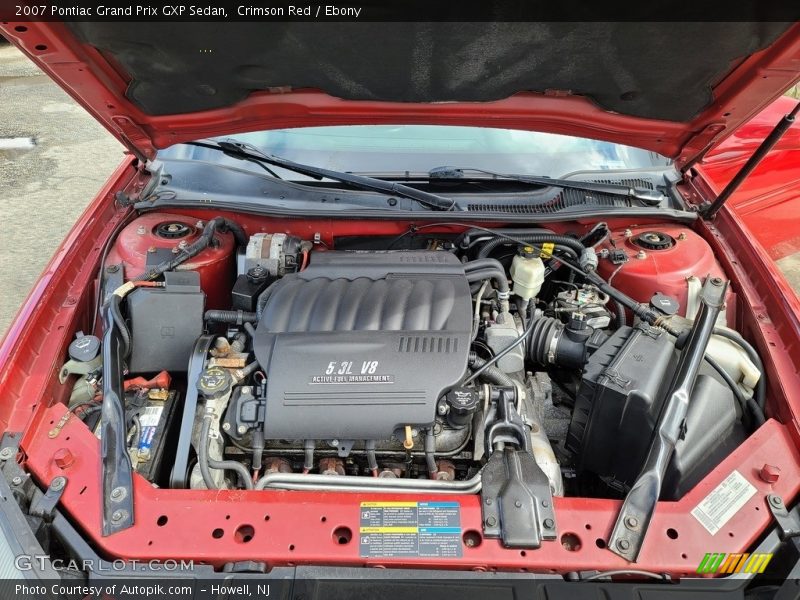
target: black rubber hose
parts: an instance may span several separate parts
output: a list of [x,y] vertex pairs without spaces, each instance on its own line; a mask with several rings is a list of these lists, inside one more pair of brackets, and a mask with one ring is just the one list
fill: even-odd
[[244,333],[240,332],[234,336],[234,341],[230,345],[230,353],[234,354],[238,354],[243,352],[245,348],[247,341],[248,336]]
[[263,314],[263,311],[271,296],[275,288],[273,283],[266,288],[258,297],[256,312],[257,320],[260,320]]
[[502,292],[508,293],[510,289],[509,284],[504,272],[500,270],[490,269],[484,269],[482,270],[469,271],[466,274],[467,281],[471,283],[482,281],[486,279],[492,279],[496,284],[499,291]]
[[87,417],[98,412],[102,409],[102,405],[95,405],[97,406],[92,406],[88,408],[80,413],[79,419],[84,422]]
[[497,259],[489,258],[483,258],[470,261],[464,263],[464,268],[465,272],[487,269],[496,269],[503,270],[503,266]]
[[757,428],[765,422],[765,416],[762,410],[753,397],[747,398],[728,373],[712,358],[706,355],[705,360],[720,376],[725,382],[734,394],[744,410],[749,410],[754,420]]
[[259,364],[257,361],[253,361],[244,367],[235,371],[235,375],[238,381],[242,381],[255,372],[259,368]]
[[554,338],[557,338],[563,329],[563,324],[557,319],[550,317],[541,317],[534,322],[528,342],[528,357],[532,362],[543,365],[548,365],[553,362],[550,358],[551,347]]
[[627,320],[625,311],[625,307],[617,300],[615,299],[613,300],[616,312],[616,324],[615,324],[617,328],[622,327],[627,325]]
[[109,307],[111,316],[118,331],[123,345],[122,352],[122,359],[127,358],[130,354],[132,348],[131,343],[131,335],[120,309],[121,298],[116,295],[112,295],[110,299],[110,303]]
[[257,313],[238,310],[209,310],[205,312],[204,320],[229,324],[242,325],[245,323],[258,323],[258,318]]
[[[587,248],[578,240],[567,236],[550,233],[522,233],[512,236],[521,241],[535,244],[539,244],[549,242],[555,245],[571,249],[579,258]],[[478,259],[488,257],[492,251],[501,245],[515,243],[503,237],[498,237],[482,245],[477,255]]]
[[260,471],[263,463],[263,453],[265,445],[264,436],[262,431],[257,429],[252,432],[252,452],[253,456],[252,461],[252,467],[254,471]]
[[751,361],[761,373],[759,380],[756,386],[755,397],[757,403],[763,412],[765,408],[766,396],[766,375],[763,364],[756,349],[737,332],[721,328],[714,328],[714,334],[724,337],[729,340],[738,345],[746,352]]
[[239,246],[248,243],[244,231],[238,224],[222,217],[215,217],[207,222],[200,236],[174,257],[156,265],[134,279],[135,281],[151,280],[166,272],[174,269],[181,264],[210,246],[216,231],[225,232],[230,230]]
[[464,268],[468,282],[480,281],[484,279],[493,279],[501,293],[508,293],[510,288],[505,271],[501,263],[495,259],[485,259],[473,261],[465,263]]
[[[509,353],[516,347],[524,342],[530,334],[537,319],[530,318],[526,327],[522,334],[514,340],[505,348],[490,359],[486,361],[484,365],[475,371],[465,379],[462,381],[462,385],[466,385],[473,381],[493,366],[493,364]],[[531,305],[529,302],[529,308]]]
[[530,234],[541,234],[556,235],[554,231],[544,228],[504,228],[487,230],[482,228],[470,229],[462,233],[456,241],[456,243],[461,249],[465,250],[483,242],[482,238],[486,238],[493,239],[499,236],[506,236],[516,238],[521,235]]
[[310,472],[314,468],[314,462],[315,440],[305,440],[304,445],[304,463],[303,468],[304,472]]
[[208,451],[209,435],[211,420],[211,416],[205,416],[202,423],[198,453],[198,463],[204,483],[208,489],[217,489],[211,476],[210,469],[221,470],[231,470],[236,471],[243,481],[246,489],[251,490],[255,487],[249,473],[244,465],[235,461],[218,461],[210,458]]
[[477,369],[486,368],[482,372],[481,377],[482,377],[490,382],[500,386],[514,386],[514,380],[504,372],[493,366],[485,367],[487,361],[477,356],[474,352],[470,352],[469,359],[470,368]]
[[367,440],[365,443],[365,448],[368,465],[369,469],[373,475],[373,476],[377,476],[379,467],[378,466],[376,454],[376,440]]
[[438,472],[438,470],[435,459],[435,439],[432,427],[427,430],[424,445],[425,459],[430,479],[435,479]]
[[224,228],[222,231],[229,230],[234,237],[237,247],[245,247],[248,243],[248,238],[243,228],[239,224],[232,220],[223,218],[224,220]]
[[198,458],[198,464],[202,477],[207,489],[217,489],[212,478],[208,462],[208,449],[210,425],[210,418],[203,418],[199,439]]

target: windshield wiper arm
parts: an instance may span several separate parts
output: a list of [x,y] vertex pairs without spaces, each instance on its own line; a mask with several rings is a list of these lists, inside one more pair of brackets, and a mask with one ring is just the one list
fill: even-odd
[[298,163],[273,155],[268,155],[250,144],[231,140],[217,141],[204,140],[185,143],[190,145],[218,150],[231,157],[275,166],[318,179],[326,178],[346,184],[362,190],[381,192],[396,196],[410,199],[435,210],[453,210],[455,206],[455,200],[450,199],[405,185],[350,173],[341,172]]
[[626,197],[635,199],[653,206],[660,204],[666,197],[656,190],[613,184],[606,184],[559,179],[540,176],[535,176],[511,174],[504,174],[477,168],[436,167],[429,172],[429,179],[462,179],[465,172],[483,173],[497,179],[501,179],[549,187],[557,187]]

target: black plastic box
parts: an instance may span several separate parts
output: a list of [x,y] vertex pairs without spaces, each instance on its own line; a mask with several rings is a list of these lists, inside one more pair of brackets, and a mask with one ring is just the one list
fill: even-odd
[[190,355],[196,339],[203,331],[203,315],[205,303],[205,296],[201,289],[199,272],[191,271],[165,272],[165,287],[161,289],[155,288],[139,288],[128,296],[128,308],[131,325],[132,348],[129,367],[129,371],[133,373],[168,371],[173,372],[183,372],[187,370]]
[[[624,327],[616,331],[587,361],[575,405],[567,439],[567,448],[578,456],[578,471],[595,473],[615,489],[625,490],[635,481],[644,463],[662,409],[669,391],[679,355],[672,338],[666,333],[644,325]],[[666,471],[661,499],[677,499],[719,463],[745,437],[739,421],[740,410],[731,390],[716,379],[711,368],[703,365],[691,395],[683,439],[679,440]]]

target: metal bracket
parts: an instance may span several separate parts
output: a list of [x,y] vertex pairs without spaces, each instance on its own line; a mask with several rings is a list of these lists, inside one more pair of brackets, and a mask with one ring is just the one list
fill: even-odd
[[14,459],[19,451],[19,440],[21,437],[21,433],[13,433],[5,432],[0,439],[0,463]]
[[681,353],[674,378],[661,410],[656,430],[653,435],[644,464],[636,480],[625,498],[607,545],[609,550],[627,560],[635,563],[645,538],[661,492],[663,478],[674,451],[675,445],[683,434],[690,401],[696,379],[718,315],[724,303],[727,283],[720,278],[707,277],[702,290],[700,311],[694,322],[687,342]]
[[485,538],[501,538],[504,546],[512,548],[538,548],[543,540],[556,540],[557,532],[549,480],[529,451],[506,448],[492,453],[482,473],[481,503]]
[[766,498],[768,507],[778,525],[780,532],[780,539],[783,540],[796,537],[800,537],[800,518],[795,514],[789,512],[781,497],[775,494],[769,494]]
[[101,458],[103,467],[101,476],[102,488],[102,533],[104,537],[131,527],[134,523],[133,502],[133,469],[126,445],[125,413],[122,375],[123,371],[122,358],[120,347],[120,335],[113,321],[110,307],[103,307],[103,319],[104,333],[102,346],[103,366],[103,399],[101,407]]
[[55,509],[62,495],[68,481],[65,476],[57,476],[51,482],[48,488],[33,504],[30,509],[30,515],[40,517],[46,522],[51,522],[55,515]]
[[514,407],[515,390],[508,388],[493,388],[492,395],[496,403],[495,419],[488,424],[486,430],[486,448],[491,454],[482,472],[481,504],[485,538],[501,538],[504,546],[516,548],[538,548],[543,540],[555,539],[557,534],[549,479],[535,460],[530,449],[530,437],[519,414]]

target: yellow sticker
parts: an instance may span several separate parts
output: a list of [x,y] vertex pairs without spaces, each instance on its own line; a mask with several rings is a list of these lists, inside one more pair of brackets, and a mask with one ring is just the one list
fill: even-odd
[[555,246],[555,244],[551,242],[546,242],[542,244],[540,258],[547,259],[552,257]]

